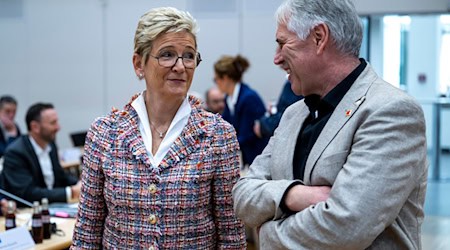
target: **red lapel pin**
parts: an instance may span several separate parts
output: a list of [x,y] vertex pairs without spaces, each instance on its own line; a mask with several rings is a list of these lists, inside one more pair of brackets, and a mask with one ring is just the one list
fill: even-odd
[[351,115],[352,111],[353,110],[348,109],[350,110],[346,110],[345,112],[345,116],[348,117]]

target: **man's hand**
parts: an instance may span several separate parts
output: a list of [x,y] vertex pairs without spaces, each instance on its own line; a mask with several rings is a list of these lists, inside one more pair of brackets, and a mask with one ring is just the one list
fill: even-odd
[[[3,198],[3,200],[2,198],[0,202],[1,210],[4,217],[7,214],[8,210],[8,200],[7,200]],[[15,212],[16,208],[16,204],[13,200],[14,207],[13,209]]]
[[254,125],[253,130],[255,134],[258,138],[262,138],[262,136],[260,127],[260,123],[257,119],[254,123]]
[[71,186],[72,198],[73,199],[78,200],[80,195],[81,189],[81,181],[78,181],[75,185]]
[[296,185],[290,189],[285,199],[285,204],[291,211],[298,212],[303,210],[311,205],[315,205],[319,202],[324,201],[328,199],[331,187],[327,186],[312,186]]
[[3,125],[7,131],[7,132],[12,133],[14,133],[16,131],[16,127],[14,122],[15,121],[11,119],[6,115],[0,114],[0,120]]

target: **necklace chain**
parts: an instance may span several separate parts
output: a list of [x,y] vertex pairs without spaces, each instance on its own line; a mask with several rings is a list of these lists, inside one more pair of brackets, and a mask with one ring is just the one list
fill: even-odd
[[163,138],[166,133],[168,129],[167,127],[166,131],[162,132],[159,131],[154,124],[150,121],[150,124],[159,135],[159,138]]

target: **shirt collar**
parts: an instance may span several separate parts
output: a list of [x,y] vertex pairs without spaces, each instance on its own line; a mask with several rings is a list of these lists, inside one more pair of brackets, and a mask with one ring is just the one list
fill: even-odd
[[28,136],[34,150],[37,156],[38,155],[46,154],[50,153],[51,149],[51,147],[48,143],[44,149],[41,148],[30,134],[29,136]]
[[311,113],[315,112],[316,110],[319,111],[319,115],[329,112],[334,110],[356,80],[365,68],[367,65],[366,61],[360,57],[360,64],[343,80],[336,86],[322,99],[320,99],[320,96],[315,94],[309,95],[305,97],[305,103],[308,107]]
[[144,95],[145,91],[132,101],[131,105],[135,110],[139,118],[139,129],[151,163],[156,166],[160,164],[160,163],[167,153],[174,142],[181,133],[187,122],[189,118],[192,108],[189,102],[189,98],[186,97],[183,101],[173,119],[155,155],[152,154],[152,135],[146,107],[145,102]]
[[367,65],[366,61],[364,59],[360,58],[360,62],[361,62],[349,75],[330,91],[323,99],[323,101],[331,105],[335,108],[343,98],[350,88],[365,68]]
[[235,86],[233,93],[232,100],[233,106],[237,103],[240,91],[241,85],[240,83],[237,83]]
[[[144,94],[145,96],[145,91],[143,91],[131,104],[131,105],[136,111],[139,117],[139,118],[143,123],[144,127],[150,129],[150,124],[148,119],[147,108],[146,109]],[[183,101],[173,119],[166,133],[169,133],[170,129],[181,120],[186,117],[190,115],[192,109],[187,96],[186,96]]]
[[227,98],[227,102],[229,105],[230,106],[234,107],[236,104],[238,100],[240,90],[241,86],[240,82],[239,84],[238,82],[235,86],[233,93],[230,97],[228,94]]

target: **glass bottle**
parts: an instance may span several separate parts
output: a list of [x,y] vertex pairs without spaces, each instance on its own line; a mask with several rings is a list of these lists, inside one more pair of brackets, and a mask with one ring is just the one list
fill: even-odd
[[8,230],[16,227],[16,220],[15,211],[15,206],[14,201],[9,200],[8,202],[7,213],[5,217],[5,230]]
[[42,218],[43,232],[43,238],[46,239],[50,239],[51,237],[51,230],[50,215],[48,207],[48,199],[46,198],[42,198],[41,202],[42,206],[41,214]]
[[42,243],[43,239],[43,233],[42,218],[40,208],[39,201],[34,201],[33,206],[32,226],[32,231],[33,239],[35,242],[36,243]]

